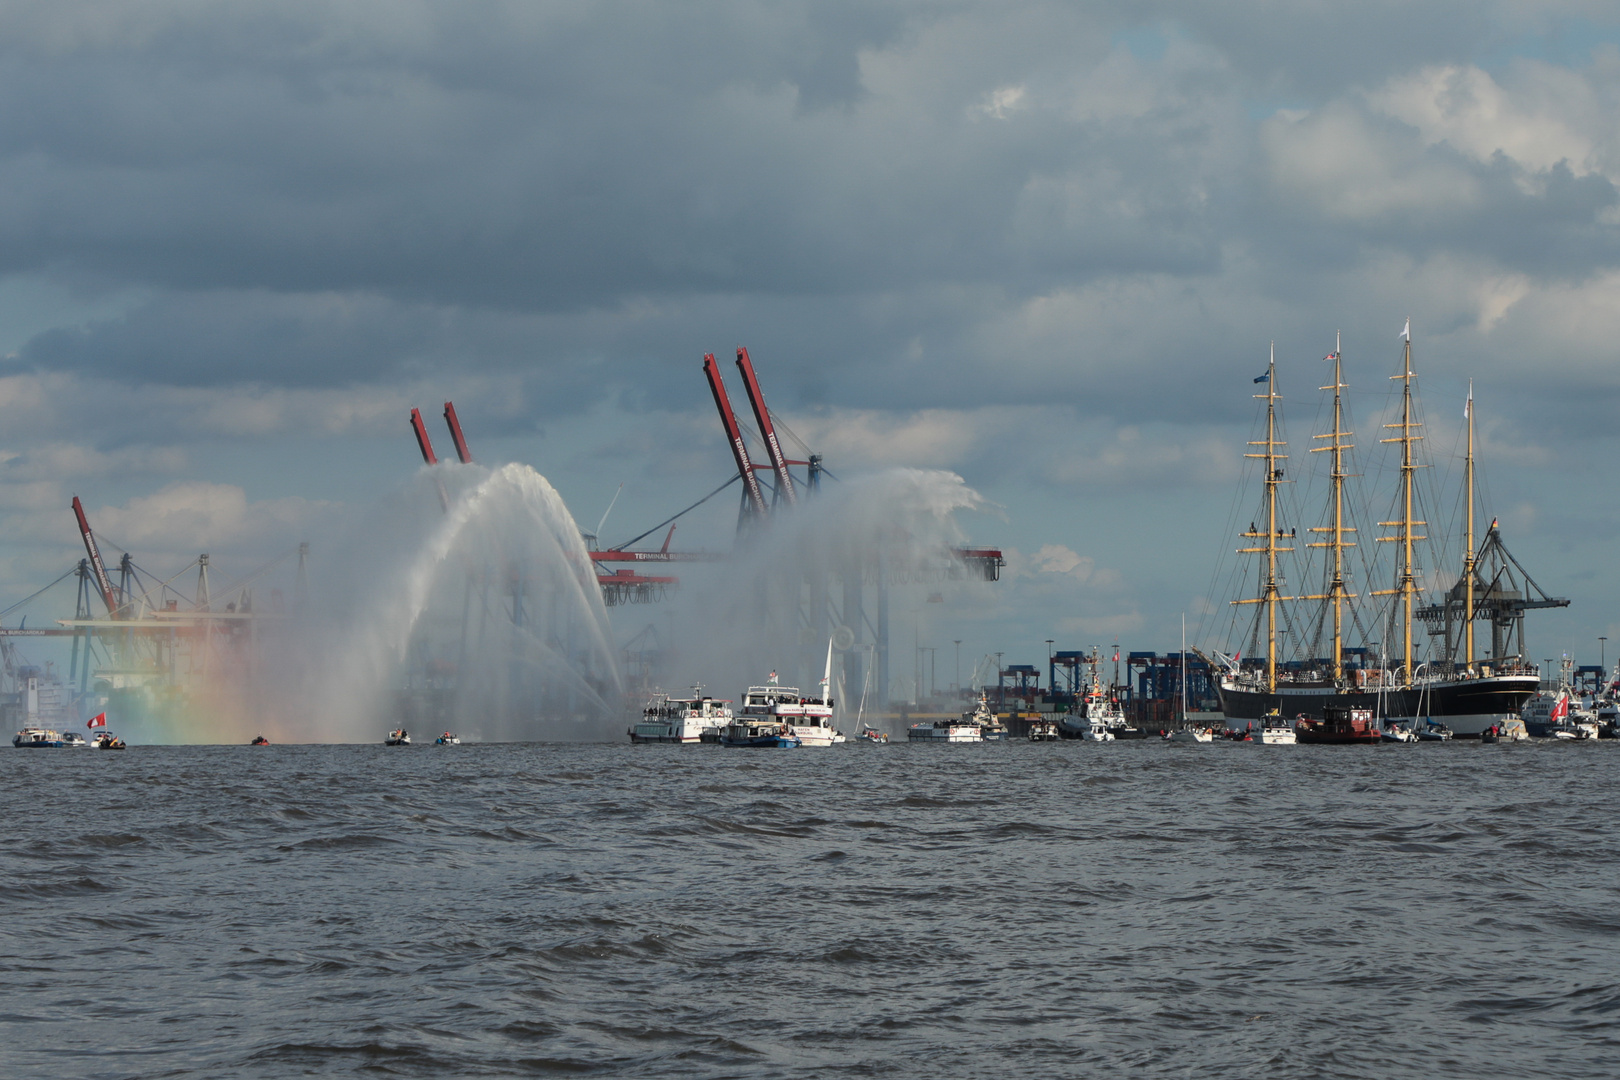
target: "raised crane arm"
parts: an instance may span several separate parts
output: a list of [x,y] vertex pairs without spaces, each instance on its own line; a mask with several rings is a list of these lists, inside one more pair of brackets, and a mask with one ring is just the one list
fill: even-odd
[[110,617],[116,618],[118,606],[112,586],[100,553],[79,498],[75,495],[72,500],[72,504],[95,578]]
[[453,403],[446,401],[444,407],[444,417],[450,430],[459,461],[464,464],[470,464],[473,460],[462,432]]
[[749,503],[756,515],[762,517],[768,512],[762,490],[749,457],[747,449],[724,387],[714,355],[706,354],[704,358],[704,372],[707,377],[731,447],[738,470],[744,484]]
[[788,469],[787,462],[774,429],[772,421],[746,348],[738,347],[736,362],[744,381],[745,386],[760,433],[765,443],[775,476],[777,489],[790,506],[796,505],[796,494],[792,477]]

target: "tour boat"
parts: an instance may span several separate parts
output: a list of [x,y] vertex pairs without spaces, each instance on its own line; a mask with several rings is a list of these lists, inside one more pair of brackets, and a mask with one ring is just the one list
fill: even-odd
[[628,731],[632,743],[671,743],[690,744],[720,741],[720,731],[734,719],[729,700],[703,696],[699,685],[693,687],[692,697],[677,698],[661,693],[655,694],[643,711],[643,719]]
[[24,748],[59,748],[65,745],[61,734],[52,730],[35,727],[28,727],[18,732],[13,739],[13,747]]

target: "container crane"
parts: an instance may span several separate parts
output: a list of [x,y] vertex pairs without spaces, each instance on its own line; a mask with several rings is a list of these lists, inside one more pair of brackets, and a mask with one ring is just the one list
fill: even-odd
[[117,618],[118,604],[101,555],[79,498],[75,495],[72,499],[72,505],[95,579],[105,604],[109,618]]
[[761,437],[765,444],[775,478],[777,497],[786,501],[789,506],[794,506],[797,502],[793,479],[775,431],[772,419],[746,348],[738,346],[736,364],[741,373]]
[[739,475],[744,485],[745,512],[751,511],[757,518],[763,518],[768,512],[763,493],[739,426],[725,390],[714,354],[705,354],[703,368],[708,381],[732,451]]

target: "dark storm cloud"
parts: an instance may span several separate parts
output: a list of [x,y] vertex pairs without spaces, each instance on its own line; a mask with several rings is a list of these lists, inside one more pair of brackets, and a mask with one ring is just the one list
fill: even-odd
[[[1269,333],[1303,331],[1324,304],[1378,310],[1386,298],[1322,279],[1324,257],[1480,258],[1505,272],[1577,278],[1616,264],[1615,229],[1592,224],[1616,197],[1603,174],[1470,158],[1358,103],[1358,93],[1426,63],[1461,62],[1546,20],[1514,5],[1092,5],[737,4],[58,4],[0,7],[0,269],[143,289],[153,298],[122,316],[44,334],[20,351],[21,366],[190,386],[239,383],[316,388],[415,378],[435,372],[522,372],[543,416],[611,400],[636,412],[703,401],[697,358],[745,342],[769,365],[780,398],[797,405],[967,406],[1054,397],[1106,413],[1128,407],[1145,382],[1177,386],[1163,407],[1193,413]],[[1388,177],[1350,160],[1343,191],[1299,169],[1298,141],[1316,131],[1331,146],[1338,114],[1355,114],[1394,162]],[[1343,213],[1363,190],[1398,186],[1419,165],[1415,202]],[[1287,130],[1264,118],[1278,100],[1315,111]]]

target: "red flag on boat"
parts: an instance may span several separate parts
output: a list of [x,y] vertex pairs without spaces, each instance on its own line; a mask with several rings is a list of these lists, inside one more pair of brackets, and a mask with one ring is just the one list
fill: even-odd
[[104,728],[106,725],[106,713],[102,712],[94,717],[87,721],[87,728]]

